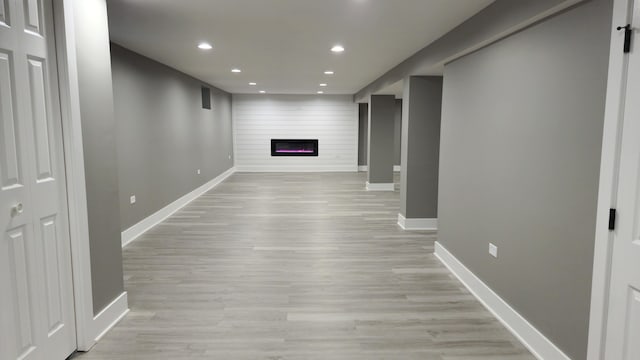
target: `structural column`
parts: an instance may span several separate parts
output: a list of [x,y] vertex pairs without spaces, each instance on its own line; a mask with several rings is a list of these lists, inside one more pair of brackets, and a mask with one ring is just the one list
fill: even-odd
[[437,230],[437,224],[439,152],[443,77],[410,76],[404,82],[401,152],[401,174],[400,191],[401,201],[398,223],[404,230]]
[[376,191],[394,191],[393,175],[394,155],[394,135],[395,96],[391,95],[371,95],[369,105],[368,140],[368,173],[367,190]]
[[369,103],[359,103],[359,122],[358,145],[358,171],[367,171],[368,167],[368,131],[369,109]]

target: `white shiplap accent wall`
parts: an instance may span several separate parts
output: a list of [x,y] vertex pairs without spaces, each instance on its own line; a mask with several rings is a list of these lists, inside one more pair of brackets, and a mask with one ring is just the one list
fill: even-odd
[[[357,171],[358,121],[358,106],[353,101],[353,96],[311,95],[233,95],[233,115],[235,154],[235,166],[238,171],[295,171]],[[271,157],[270,150],[271,139],[319,139],[319,157]]]

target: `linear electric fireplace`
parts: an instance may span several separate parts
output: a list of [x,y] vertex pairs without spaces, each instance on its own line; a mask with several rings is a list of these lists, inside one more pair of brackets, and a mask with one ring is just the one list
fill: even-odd
[[271,139],[271,156],[318,156],[318,139]]

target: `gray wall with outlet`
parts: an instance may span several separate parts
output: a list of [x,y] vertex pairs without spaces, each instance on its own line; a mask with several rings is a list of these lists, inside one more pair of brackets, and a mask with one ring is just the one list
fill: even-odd
[[[577,360],[586,358],[601,143],[604,112],[612,5],[610,0],[591,0],[447,65],[444,76],[438,211],[440,243],[570,357]],[[497,258],[489,254],[489,243],[496,245]]]
[[[233,150],[231,108],[231,95],[171,68],[112,43],[111,47],[114,95],[118,134],[118,167],[120,198],[121,230],[125,230],[174,201],[233,167]],[[203,109],[202,87],[211,88],[211,109]]]

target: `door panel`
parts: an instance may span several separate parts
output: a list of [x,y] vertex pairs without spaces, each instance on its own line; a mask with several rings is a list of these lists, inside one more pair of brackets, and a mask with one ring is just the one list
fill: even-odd
[[0,360],[53,360],[64,359],[76,349],[71,266],[61,121],[53,33],[53,17],[52,0],[0,0],[0,20],[12,26],[0,25],[0,229],[3,234],[0,245]]
[[63,322],[62,311],[62,300],[60,290],[62,286],[59,259],[60,259],[59,242],[56,227],[56,217],[53,216],[42,220],[40,225],[42,237],[40,246],[44,251],[44,256],[46,291],[47,304],[48,332],[50,335],[59,329]]
[[45,66],[42,60],[32,59],[28,59],[29,80],[31,99],[31,112],[33,123],[35,143],[36,163],[36,181],[42,181],[53,178],[51,168],[51,157],[47,114],[45,78]]
[[3,152],[0,156],[0,187],[5,188],[20,185],[19,154],[17,147],[16,126],[16,120],[14,107],[14,82],[11,73],[12,66],[10,55],[7,53],[0,52],[0,124],[2,131],[0,134],[0,148]]
[[36,0],[24,0],[25,26],[25,31],[33,32],[33,33],[41,35],[41,6],[40,1]]
[[34,297],[31,290],[34,281],[33,274],[29,269],[29,264],[35,261],[28,252],[26,243],[27,239],[25,226],[20,227],[7,232],[8,238],[10,261],[10,272],[12,301],[14,307],[17,341],[18,358],[25,358],[34,351],[36,345],[35,341],[34,306]]
[[640,292],[636,289],[630,289],[628,300],[628,315],[625,326],[626,330],[625,348],[626,358],[629,359],[640,359],[640,346],[638,346],[638,340],[640,337]]
[[9,15],[7,11],[8,7],[7,2],[9,1],[7,0],[0,0],[0,26],[10,26]]

